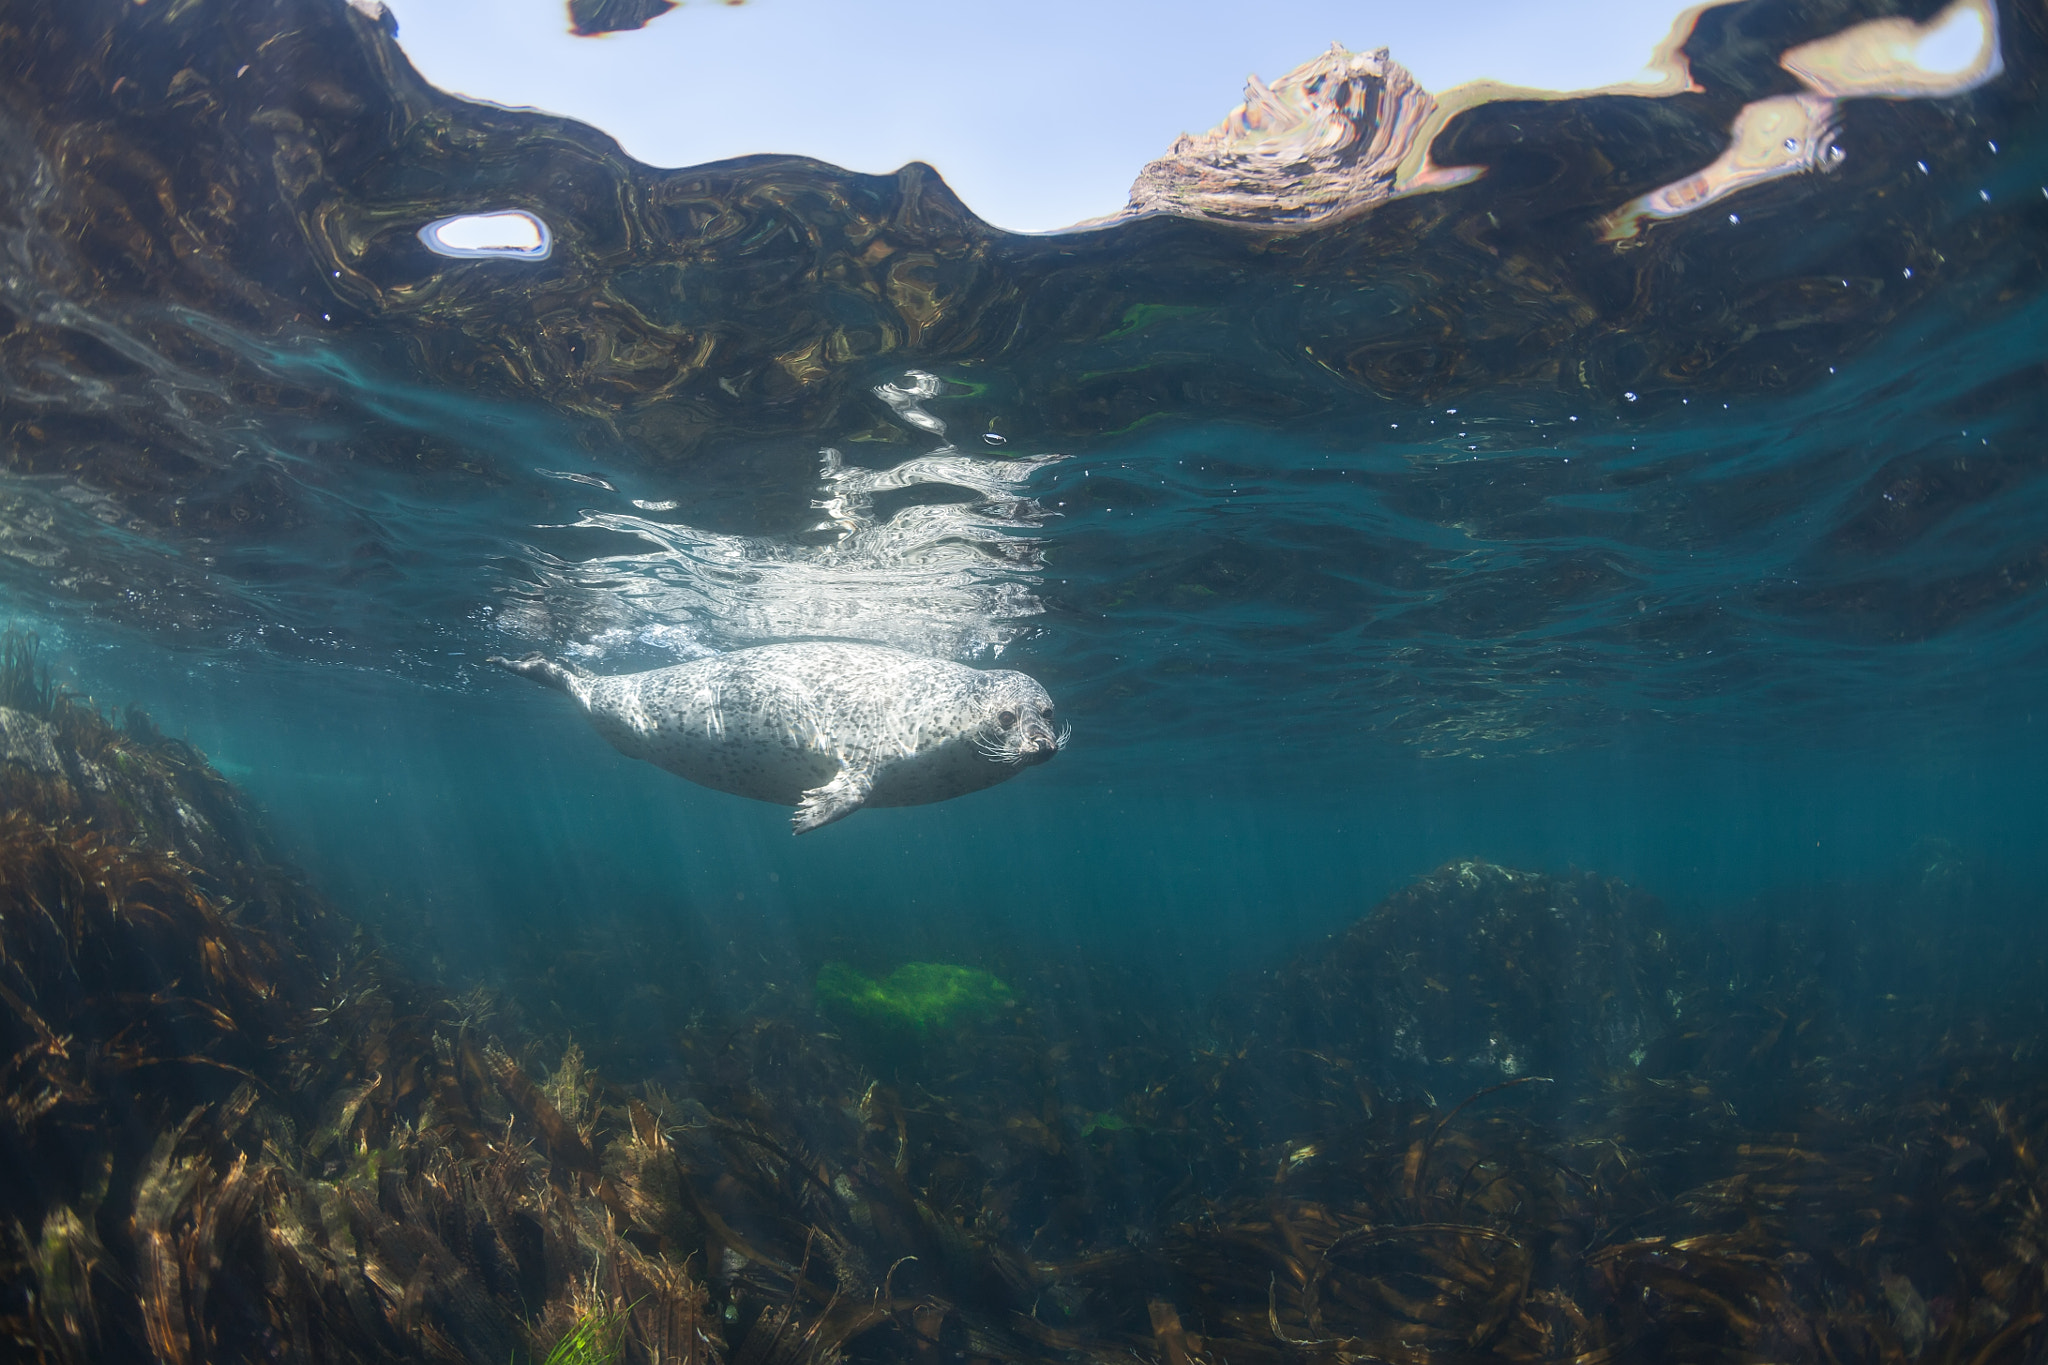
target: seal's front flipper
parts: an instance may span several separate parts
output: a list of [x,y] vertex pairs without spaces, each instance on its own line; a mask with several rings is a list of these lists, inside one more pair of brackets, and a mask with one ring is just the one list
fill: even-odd
[[571,665],[556,663],[537,653],[517,660],[496,656],[487,657],[487,662],[572,694],[577,694],[576,683],[589,681],[589,675]]
[[873,784],[872,774],[863,769],[846,766],[832,779],[822,786],[805,791],[792,818],[793,833],[800,834],[844,818],[860,808],[870,794]]

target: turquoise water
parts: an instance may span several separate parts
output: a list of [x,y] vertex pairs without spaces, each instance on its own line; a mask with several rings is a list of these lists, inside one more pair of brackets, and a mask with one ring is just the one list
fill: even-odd
[[[1681,905],[1727,904],[1789,886],[1901,876],[1938,840],[1998,884],[2030,885],[2042,874],[2041,581],[2040,370],[2048,345],[2038,308],[1982,305],[1965,281],[1954,311],[1938,298],[1792,394],[1721,401],[1667,393],[1600,405],[1484,389],[1432,410],[1367,404],[1298,424],[1153,422],[1137,433],[1074,444],[1023,485],[1046,513],[1026,529],[1037,564],[973,558],[901,579],[856,563],[844,582],[934,641],[1015,632],[998,659],[1042,679],[1076,729],[1059,762],[956,804],[880,812],[793,842],[777,809],[696,789],[611,751],[565,700],[483,666],[486,654],[568,645],[599,670],[654,666],[763,638],[750,615],[812,588],[751,580],[737,609],[707,536],[819,555],[811,451],[795,440],[735,452],[689,473],[655,472],[628,446],[574,448],[557,421],[368,372],[330,352],[288,353],[272,364],[337,376],[336,405],[362,428],[253,418],[300,444],[301,522],[285,540],[215,562],[207,620],[152,632],[30,615],[96,697],[144,700],[257,796],[323,885],[463,954],[487,954],[495,924],[576,922],[590,907],[709,925],[825,915],[890,933],[903,920],[1075,940],[1167,942],[1197,979],[1344,925],[1386,892],[1452,857],[1605,871]],[[357,429],[389,441],[396,426],[490,472],[491,486],[334,466],[318,456]],[[1009,582],[1037,599],[1028,615],[930,597],[964,571],[977,589]],[[1009,418],[962,386],[928,407],[973,431]],[[692,537],[663,543],[589,520],[621,515]],[[887,497],[960,500],[956,486],[936,485]]]

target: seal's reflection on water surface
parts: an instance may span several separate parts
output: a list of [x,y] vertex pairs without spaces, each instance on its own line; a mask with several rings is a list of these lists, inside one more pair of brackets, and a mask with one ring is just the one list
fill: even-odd
[[[852,640],[960,662],[999,654],[1031,630],[1027,622],[1045,610],[1034,590],[1041,568],[1035,531],[1050,514],[1026,492],[1035,475],[1068,457],[1058,454],[1007,457],[968,453],[945,441],[946,424],[923,406],[946,386],[935,374],[911,370],[903,384],[881,384],[872,391],[901,426],[939,439],[927,452],[881,467],[850,463],[836,447],[823,449],[808,507],[822,519],[799,535],[747,535],[708,530],[657,513],[674,513],[674,501],[631,500],[634,511],[587,508],[569,525],[538,528],[550,532],[616,531],[640,543],[628,552],[573,559],[530,545],[517,574],[502,587],[493,623],[524,641],[517,652],[565,653],[601,671],[647,666],[646,648],[688,660],[716,651],[803,640]],[[539,473],[617,493],[609,481],[543,469]]]

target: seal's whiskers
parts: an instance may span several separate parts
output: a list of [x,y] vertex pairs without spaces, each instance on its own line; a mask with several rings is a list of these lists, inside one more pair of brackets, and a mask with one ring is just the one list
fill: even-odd
[[1014,765],[1021,763],[1022,757],[1021,750],[1003,740],[978,737],[974,742],[978,751],[989,760]]

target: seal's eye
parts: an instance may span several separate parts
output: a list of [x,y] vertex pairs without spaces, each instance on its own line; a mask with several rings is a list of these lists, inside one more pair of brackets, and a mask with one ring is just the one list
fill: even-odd
[[1006,729],[1014,726],[1017,720],[1017,715],[1014,711],[1004,710],[998,714],[998,720],[1001,726]]
[[1041,709],[1041,716],[1049,720],[1053,714],[1053,707],[1048,705]]

